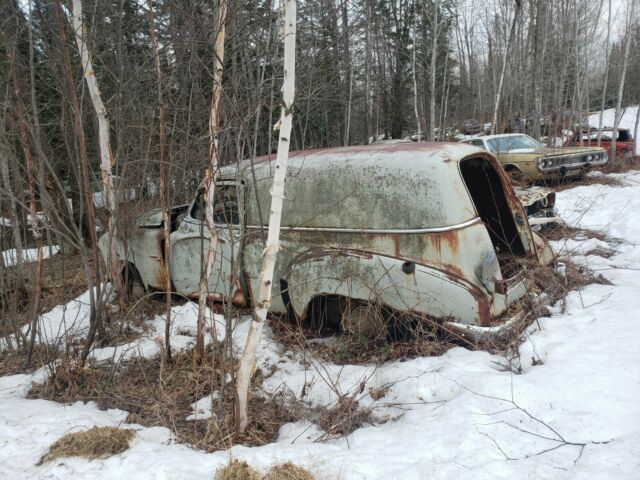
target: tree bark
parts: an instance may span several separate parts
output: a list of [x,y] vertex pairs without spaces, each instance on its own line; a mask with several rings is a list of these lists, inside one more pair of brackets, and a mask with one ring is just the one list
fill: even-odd
[[495,134],[497,126],[499,109],[501,100],[509,53],[512,44],[521,7],[521,0],[515,0],[516,6],[513,19],[511,24],[510,31],[505,48],[502,59],[501,73],[500,75],[494,106],[493,117],[492,121],[491,134]]
[[[197,323],[196,342],[194,353],[194,360],[199,364],[204,358],[204,330],[206,319],[206,310],[208,295],[208,279],[214,263],[217,246],[217,235],[214,218],[215,184],[219,160],[218,154],[219,138],[219,119],[220,99],[222,88],[221,79],[222,81],[224,54],[225,28],[227,12],[227,0],[219,0],[218,27],[215,39],[214,50],[215,61],[211,104],[209,120],[210,142],[209,146],[208,167],[204,183],[205,193],[207,199],[205,217],[210,238],[204,267],[199,284],[199,306]],[[215,322],[212,329],[215,333]],[[211,341],[216,342],[215,337]]]
[[293,113],[293,105],[295,90],[296,0],[284,0],[284,27],[283,31],[284,57],[283,104],[279,125],[279,140],[271,196],[272,196],[267,240],[258,283],[258,294],[255,300],[252,318],[243,354],[238,367],[236,390],[236,430],[242,434],[248,426],[248,397],[251,377],[255,369],[256,353],[271,301],[274,268],[279,248],[280,223],[284,196],[284,186],[288,159]]
[[118,260],[114,238],[115,232],[114,218],[116,210],[116,203],[113,188],[112,172],[113,160],[110,142],[109,123],[106,108],[102,100],[90,55],[85,39],[82,8],[82,0],[73,0],[72,23],[75,34],[75,38],[81,61],[83,73],[98,120],[101,180],[103,191],[103,198],[107,221],[107,235],[109,258],[107,263],[108,277],[116,283],[116,276],[119,272]]
[[163,236],[163,242],[164,258],[163,267],[164,271],[166,310],[165,333],[165,346],[168,364],[172,364],[172,356],[170,336],[171,324],[171,282],[170,259],[170,227],[169,208],[167,196],[167,190],[165,156],[165,108],[163,94],[162,77],[162,73],[155,29],[155,21],[152,0],[148,0],[148,4],[150,28],[150,34],[156,71],[157,94],[159,106],[159,167],[160,173],[159,186],[160,200],[162,208]]
[[633,24],[635,13],[635,6],[636,0],[629,0],[628,2],[626,16],[626,25],[624,39],[624,44],[623,65],[618,87],[617,99],[615,113],[611,146],[611,155],[610,162],[615,165],[616,161],[616,150],[617,132],[623,113],[621,114],[622,103],[624,91],[624,87],[629,60],[629,54],[631,42],[631,27]]
[[603,125],[603,116],[606,103],[606,93],[608,84],[609,72],[609,51],[610,45],[611,25],[612,5],[612,1],[608,0],[607,35],[605,45],[605,75],[601,99],[598,128],[597,141],[597,145],[601,146],[601,141]]

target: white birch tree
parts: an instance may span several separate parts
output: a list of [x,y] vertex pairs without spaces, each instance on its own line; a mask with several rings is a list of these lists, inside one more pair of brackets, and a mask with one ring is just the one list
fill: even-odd
[[243,354],[239,363],[236,380],[236,428],[239,433],[244,432],[248,425],[248,396],[251,377],[255,369],[256,353],[271,301],[273,274],[278,251],[280,247],[279,242],[282,207],[284,199],[284,186],[289,152],[293,115],[293,105],[295,89],[296,5],[296,0],[283,0],[284,7],[283,12],[284,23],[283,28],[284,58],[283,103],[280,120],[276,126],[279,130],[279,140],[272,189],[267,242],[264,252],[258,284],[258,293],[254,301],[254,310]]
[[103,200],[107,215],[107,225],[109,252],[108,272],[111,279],[115,281],[115,276],[118,269],[115,242],[115,229],[114,218],[116,210],[116,203],[113,189],[112,168],[114,163],[110,144],[109,123],[106,109],[101,96],[85,38],[81,0],[73,0],[72,21],[77,46],[80,56],[83,69],[83,73],[98,120],[101,180],[103,191]]

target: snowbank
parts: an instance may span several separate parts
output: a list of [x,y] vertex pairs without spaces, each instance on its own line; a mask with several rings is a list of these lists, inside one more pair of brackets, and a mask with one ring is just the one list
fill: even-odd
[[[14,266],[17,262],[17,258],[16,249],[10,249],[2,252],[3,259],[7,267]],[[24,262],[32,262],[36,261],[37,257],[37,249],[33,248],[34,249],[23,249],[22,253],[22,257]],[[46,259],[51,257],[59,252],[59,248],[56,244],[52,246],[48,246],[43,248],[43,258]]]

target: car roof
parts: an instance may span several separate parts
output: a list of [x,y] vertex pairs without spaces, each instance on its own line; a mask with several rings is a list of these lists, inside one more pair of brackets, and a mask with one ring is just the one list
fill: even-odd
[[467,142],[471,140],[476,140],[480,139],[481,140],[488,139],[503,138],[517,136],[527,136],[526,134],[522,133],[507,133],[505,134],[497,134],[489,135],[477,136],[460,141],[463,142]]

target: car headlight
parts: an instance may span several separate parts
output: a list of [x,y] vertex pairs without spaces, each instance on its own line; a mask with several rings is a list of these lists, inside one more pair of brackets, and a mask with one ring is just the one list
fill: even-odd
[[547,160],[543,158],[538,158],[537,161],[537,165],[539,169],[545,169],[547,166]]

